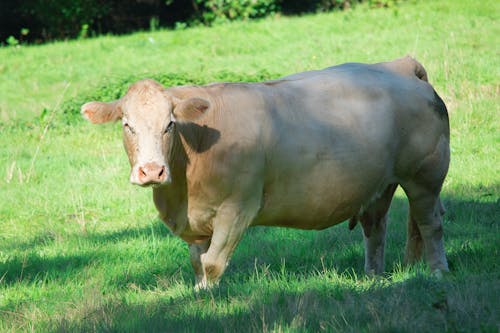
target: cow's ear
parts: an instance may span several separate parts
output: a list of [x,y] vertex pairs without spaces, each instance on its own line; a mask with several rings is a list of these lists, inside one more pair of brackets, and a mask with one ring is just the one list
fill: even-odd
[[197,97],[182,100],[175,98],[173,102],[174,102],[173,113],[175,119],[180,121],[187,122],[191,122],[201,117],[208,110],[210,106],[210,102],[205,99]]
[[85,104],[81,107],[81,113],[86,119],[95,124],[97,124],[109,122],[116,121],[122,118],[122,112],[120,106],[118,105],[118,101],[108,102],[97,102],[93,101]]

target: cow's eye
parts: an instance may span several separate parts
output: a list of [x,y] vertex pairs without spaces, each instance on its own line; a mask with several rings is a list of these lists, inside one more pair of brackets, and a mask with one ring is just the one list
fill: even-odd
[[131,133],[131,134],[135,134],[135,132],[133,128],[127,123],[124,123],[123,125],[124,129]]
[[164,132],[165,134],[171,132],[171,131],[173,128],[175,123],[172,121],[170,121],[166,128]]

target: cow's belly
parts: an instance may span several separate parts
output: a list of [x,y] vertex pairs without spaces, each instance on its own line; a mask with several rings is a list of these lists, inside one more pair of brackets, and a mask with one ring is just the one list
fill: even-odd
[[356,166],[346,163],[341,164],[333,160],[310,163],[307,174],[302,168],[293,168],[276,172],[264,185],[261,208],[255,220],[254,225],[280,226],[305,229],[322,229],[339,223],[353,216],[365,207],[394,180],[390,172],[389,160],[376,166],[364,167],[360,165]]
[[361,207],[361,201],[345,202],[331,202],[331,204],[327,204],[319,197],[308,197],[301,200],[296,200],[293,202],[275,204],[271,207],[264,206],[259,213],[252,225],[278,226],[303,229],[323,229],[339,223],[349,218],[357,213]]

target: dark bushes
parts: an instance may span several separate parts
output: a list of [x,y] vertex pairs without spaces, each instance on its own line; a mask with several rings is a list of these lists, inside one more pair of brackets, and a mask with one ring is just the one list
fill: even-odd
[[[344,9],[364,0],[188,0],[133,0],[129,1],[111,0],[74,0],[70,1],[62,0],[2,0],[0,4],[0,42],[11,44],[28,41],[33,42],[41,42],[49,40],[91,36],[106,33],[127,33],[138,30],[153,29],[160,27],[181,27],[200,23],[207,25],[223,21],[258,18],[278,13],[289,14],[299,14],[308,12],[327,11],[337,8]],[[391,0],[375,1],[376,2],[386,2]]]
[[[205,3],[212,2],[195,0],[190,1],[180,0],[133,0],[129,1],[111,0],[76,0],[72,1],[60,0],[5,0],[0,2],[0,42],[4,42],[11,35],[18,39],[23,39],[36,42],[58,39],[81,37],[106,33],[126,33],[138,30],[149,29],[154,29],[161,26],[173,27],[176,22],[202,21],[205,9]],[[21,29],[29,29],[28,35],[21,34]]]

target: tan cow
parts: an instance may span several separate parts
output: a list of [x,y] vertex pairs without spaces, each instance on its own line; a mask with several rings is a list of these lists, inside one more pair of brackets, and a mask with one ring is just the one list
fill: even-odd
[[320,70],[296,74],[278,80],[260,83],[227,83],[167,88],[152,80],[142,80],[133,84],[121,99],[111,102],[88,102],[82,108],[83,115],[94,124],[121,119],[125,146],[132,168],[130,180],[133,184],[152,187],[154,202],[161,218],[170,229],[189,244],[191,262],[196,275],[197,287],[203,288],[218,281],[224,271],[235,248],[248,227],[257,225],[278,226],[306,229],[323,229],[353,217],[361,221],[365,242],[365,270],[369,273],[383,273],[387,212],[395,189],[399,185],[404,189],[410,204],[406,258],[409,263],[418,260],[424,253],[432,271],[448,271],[443,242],[441,202],[439,196],[449,165],[449,125],[446,107],[429,83],[424,68],[410,57],[372,65],[351,63]]

